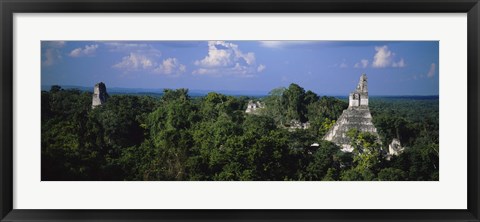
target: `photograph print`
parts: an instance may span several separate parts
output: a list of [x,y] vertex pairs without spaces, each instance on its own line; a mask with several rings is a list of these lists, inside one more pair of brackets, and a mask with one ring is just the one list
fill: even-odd
[[439,41],[219,41],[94,41],[41,41],[41,181],[439,181]]

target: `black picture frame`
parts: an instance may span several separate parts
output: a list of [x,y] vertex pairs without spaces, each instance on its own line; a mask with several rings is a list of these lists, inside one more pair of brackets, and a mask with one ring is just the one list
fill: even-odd
[[[1,221],[223,221],[227,220],[244,221],[480,221],[479,210],[479,140],[478,128],[480,72],[479,45],[480,7],[479,0],[339,0],[335,1],[329,0],[222,0],[86,0],[82,1],[54,0],[0,0],[1,20],[1,37],[0,46],[1,50],[0,101],[1,106],[0,135],[0,213]],[[467,13],[468,27],[468,156],[468,209],[464,210],[19,210],[13,208],[13,115],[13,13],[84,13],[171,13],[175,12],[186,13],[220,13],[293,13],[421,13]]]

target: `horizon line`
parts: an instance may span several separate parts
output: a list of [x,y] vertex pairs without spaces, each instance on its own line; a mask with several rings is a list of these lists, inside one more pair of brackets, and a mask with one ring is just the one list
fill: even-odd
[[[250,94],[261,95],[268,95],[269,91],[240,90],[220,89],[221,90],[203,89],[196,89],[183,87],[175,88],[154,88],[132,87],[122,87],[115,86],[111,87],[107,87],[107,92],[109,88],[118,89],[130,89],[132,90],[137,89],[150,90],[179,89],[183,89],[181,88],[187,89],[190,91],[200,91],[219,92],[224,91],[229,92],[227,91],[234,92],[249,92]],[[434,96],[439,97],[439,94],[369,94],[369,96],[373,96],[380,97],[382,96],[386,97],[391,96],[395,97],[410,96],[419,96],[428,97],[428,96],[432,97]],[[53,85],[41,85],[41,90],[43,90],[43,87],[50,87],[54,85],[57,85],[61,87],[65,86],[66,87],[72,87],[69,89],[74,89],[75,87],[88,88],[92,88],[92,92],[94,87],[92,86],[67,85],[51,84]],[[348,93],[344,95],[342,94],[333,94],[323,93],[321,94],[310,89],[319,96],[324,96],[345,97],[349,97]],[[144,93],[159,93],[157,92],[141,91]]]

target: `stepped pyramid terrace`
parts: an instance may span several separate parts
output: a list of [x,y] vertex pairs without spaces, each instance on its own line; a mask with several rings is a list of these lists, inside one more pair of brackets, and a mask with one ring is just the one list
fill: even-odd
[[341,147],[343,152],[352,152],[353,148],[350,144],[350,140],[347,135],[348,130],[355,128],[361,132],[368,132],[373,134],[379,139],[378,133],[376,128],[372,122],[372,117],[368,105],[368,93],[367,78],[366,74],[362,74],[359,82],[355,91],[351,92],[349,96],[349,107],[343,111],[342,115],[338,119],[332,128],[326,134],[323,139],[334,143]]

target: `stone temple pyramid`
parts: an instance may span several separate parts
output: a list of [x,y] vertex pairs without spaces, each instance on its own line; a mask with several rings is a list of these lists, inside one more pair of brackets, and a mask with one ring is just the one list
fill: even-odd
[[355,91],[351,92],[349,96],[349,107],[345,110],[343,112],[334,125],[326,134],[323,139],[334,143],[342,147],[342,151],[347,152],[352,152],[353,148],[350,144],[350,140],[347,135],[347,132],[351,129],[355,128],[362,132],[368,132],[374,134],[380,141],[376,128],[372,122],[372,117],[368,105],[368,95],[367,78],[366,74],[362,74],[359,82]]

